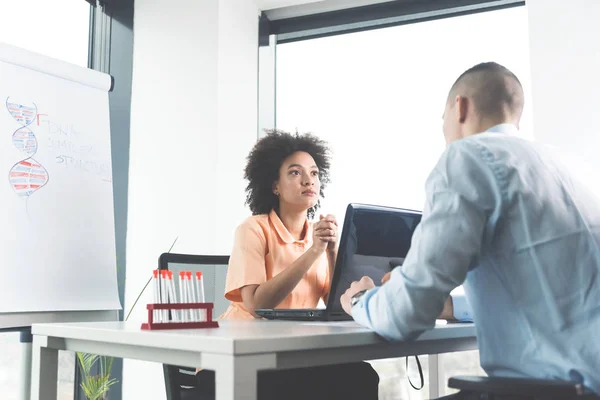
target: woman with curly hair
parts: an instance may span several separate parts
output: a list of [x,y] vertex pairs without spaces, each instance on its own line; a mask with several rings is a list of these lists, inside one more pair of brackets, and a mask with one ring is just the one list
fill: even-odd
[[320,204],[319,200],[329,179],[330,159],[329,150],[325,142],[312,135],[293,135],[279,131],[272,131],[256,143],[249,155],[244,177],[248,180],[246,203],[254,216],[247,219],[237,228],[227,276],[225,297],[232,303],[221,318],[244,319],[254,318],[254,310],[260,308],[316,308],[320,297],[326,302],[337,251],[337,223],[333,215],[322,217],[314,224],[310,223]]
[[[329,182],[330,152],[326,142],[310,134],[295,135],[280,131],[271,131],[257,142],[248,157],[244,177],[248,180],[246,201],[253,215],[245,220],[237,228],[227,273],[225,297],[232,302],[221,318],[230,319],[251,319],[255,317],[254,310],[262,308],[315,308],[320,298],[327,302],[337,253],[338,227],[334,215],[320,216],[317,222],[310,222],[316,215],[325,186]],[[258,399],[344,399],[377,399],[379,377],[368,363],[361,362],[342,365],[263,372],[258,374]],[[204,380],[204,385],[214,389],[214,372],[202,371],[197,375]]]

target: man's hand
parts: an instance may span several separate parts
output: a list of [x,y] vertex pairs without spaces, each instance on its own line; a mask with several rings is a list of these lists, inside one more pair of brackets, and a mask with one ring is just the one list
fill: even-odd
[[392,271],[388,272],[382,277],[381,282],[383,284],[385,284],[388,280],[389,282],[389,280],[391,276],[391,272]]
[[351,298],[357,293],[362,290],[374,288],[375,284],[371,278],[366,276],[363,276],[359,281],[354,281],[341,297],[341,303],[344,310],[347,314],[351,315]]

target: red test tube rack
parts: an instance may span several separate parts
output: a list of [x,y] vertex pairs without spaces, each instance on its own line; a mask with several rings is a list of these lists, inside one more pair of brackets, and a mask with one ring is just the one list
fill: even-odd
[[[148,316],[148,322],[142,324],[141,329],[146,330],[185,329],[215,328],[219,327],[218,321],[212,321],[212,315],[214,303],[172,303],[168,304],[147,304]],[[206,310],[206,321],[192,321],[184,322],[180,321],[174,322],[172,320],[168,322],[154,322],[154,310],[170,310],[173,316],[173,310]]]

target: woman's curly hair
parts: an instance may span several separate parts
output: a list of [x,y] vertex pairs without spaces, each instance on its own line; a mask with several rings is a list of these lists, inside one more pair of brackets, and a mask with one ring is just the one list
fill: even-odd
[[[273,192],[273,186],[280,178],[279,174],[280,168],[286,158],[296,152],[301,151],[310,154],[315,161],[319,171],[320,184],[320,197],[324,197],[324,188],[329,181],[330,157],[330,150],[326,142],[311,134],[292,134],[279,130],[269,130],[266,136],[257,141],[247,158],[247,164],[244,171],[244,178],[248,180],[248,184],[246,188],[246,203],[250,208],[253,215],[268,214],[272,209],[279,210],[279,199]],[[307,211],[308,218],[312,219],[320,205],[320,201]]]

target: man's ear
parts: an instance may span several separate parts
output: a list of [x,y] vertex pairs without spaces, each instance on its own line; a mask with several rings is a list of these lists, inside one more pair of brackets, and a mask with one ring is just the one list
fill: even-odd
[[470,105],[470,103],[467,97],[461,96],[457,96],[456,101],[456,116],[458,120],[460,123],[464,123],[466,120]]

